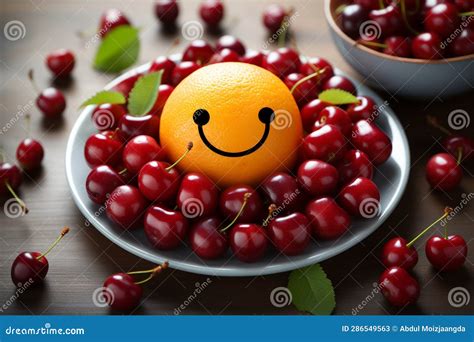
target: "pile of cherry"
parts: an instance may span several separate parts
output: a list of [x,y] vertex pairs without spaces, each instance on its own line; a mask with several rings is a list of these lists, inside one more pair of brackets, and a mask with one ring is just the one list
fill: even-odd
[[350,37],[367,46],[387,54],[400,57],[411,57],[430,60],[474,54],[474,3],[470,0],[352,0],[350,4],[340,8],[340,24],[343,31]]
[[[297,52],[289,48],[281,48],[268,53],[258,52],[249,54],[240,40],[230,36],[224,36],[218,40],[216,48],[202,40],[195,40],[184,50],[182,61],[176,62],[161,56],[151,63],[149,71],[162,70],[163,74],[156,103],[147,115],[136,117],[127,114],[123,105],[105,104],[97,106],[92,113],[93,122],[100,132],[92,134],[86,141],[84,152],[87,163],[92,168],[86,180],[86,188],[91,200],[105,206],[108,217],[124,230],[144,226],[145,233],[152,246],[161,250],[170,250],[188,243],[196,255],[204,259],[222,258],[230,247],[235,257],[244,262],[253,262],[262,258],[270,245],[286,255],[303,254],[312,237],[322,240],[333,240],[343,235],[350,227],[352,217],[375,217],[379,209],[380,195],[376,184],[372,181],[373,165],[380,165],[389,158],[392,148],[390,140],[373,122],[378,114],[374,101],[367,97],[359,96],[357,103],[339,107],[323,102],[317,98],[320,90],[338,88],[356,94],[355,86],[346,78],[334,75],[332,66],[324,59],[314,58],[301,62]],[[183,156],[175,161],[168,161],[158,141],[161,110],[175,86],[190,73],[205,64],[238,61],[256,64],[278,75],[292,91],[301,110],[306,135],[302,144],[300,161],[291,174],[282,172],[269,175],[257,189],[245,184],[232,186],[219,192],[216,186],[206,175],[194,172],[181,174],[178,170],[179,161],[192,151],[192,142],[183,148]],[[127,95],[141,74],[133,74],[114,87]],[[105,128],[100,121],[106,112],[114,117]],[[188,212],[187,203],[200,203],[199,212]]]

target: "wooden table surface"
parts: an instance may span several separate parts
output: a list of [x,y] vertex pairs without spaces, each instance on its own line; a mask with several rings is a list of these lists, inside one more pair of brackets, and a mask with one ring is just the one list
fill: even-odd
[[[21,118],[22,108],[31,113],[31,135],[42,141],[46,151],[43,170],[33,177],[27,177],[20,193],[31,210],[27,216],[12,219],[0,213],[0,304],[7,303],[1,314],[108,314],[110,310],[93,305],[92,294],[110,273],[147,268],[150,264],[114,245],[93,228],[85,225],[85,220],[74,204],[65,178],[64,161],[66,142],[70,131],[78,115],[78,106],[84,99],[103,87],[114,76],[102,74],[91,69],[91,61],[96,49],[77,37],[77,32],[94,30],[102,11],[110,7],[121,8],[141,30],[140,36],[142,44],[139,64],[163,54],[181,51],[187,42],[183,38],[177,47],[172,46],[180,31],[174,35],[161,32],[153,14],[151,1],[104,1],[8,0],[1,3],[1,26],[13,20],[20,20],[26,28],[24,38],[11,42],[1,35],[0,61],[1,81],[0,104],[1,126],[8,129],[0,137],[8,161],[14,161],[14,153],[19,140],[26,135],[24,122]],[[472,93],[448,100],[434,99],[428,102],[398,99],[382,93],[401,120],[409,138],[412,164],[409,183],[402,200],[392,215],[375,233],[358,245],[322,264],[335,287],[337,306],[334,314],[351,315],[354,308],[363,303],[364,307],[358,314],[464,314],[473,312],[473,301],[457,309],[448,303],[448,292],[455,287],[464,287],[474,295],[473,264],[474,258],[473,231],[474,211],[472,203],[452,220],[451,231],[465,237],[470,249],[465,267],[456,273],[440,274],[429,265],[423,251],[425,237],[418,243],[420,260],[414,272],[421,285],[421,296],[417,304],[401,310],[389,307],[380,293],[366,302],[383,267],[379,260],[381,246],[388,238],[398,235],[412,237],[441,213],[445,205],[458,206],[463,195],[473,191],[472,169],[464,168],[465,176],[458,190],[448,193],[433,192],[425,180],[425,163],[430,156],[440,150],[441,133],[426,124],[426,114],[435,115],[446,125],[448,113],[456,109],[462,109],[473,115],[474,107]],[[292,305],[281,308],[274,307],[270,302],[270,293],[274,288],[287,285],[288,273],[252,278],[212,278],[209,286],[180,313],[189,314],[300,314]],[[44,122],[34,105],[35,94],[27,79],[27,71],[33,67],[39,87],[45,87],[52,82],[44,64],[46,53],[61,47],[70,48],[75,52],[77,63],[72,81],[67,84],[59,84],[66,94],[68,104],[63,121],[56,123]],[[363,81],[340,56],[330,38],[323,12],[323,1],[296,0],[285,2],[299,13],[292,27],[299,49],[307,56],[317,55],[329,59],[335,66]],[[133,313],[140,314],[171,314],[193,294],[196,284],[207,280],[206,276],[171,270],[146,286],[144,303]],[[73,230],[49,256],[50,270],[44,286],[28,291],[15,300],[9,300],[16,292],[10,278],[10,266],[17,253],[24,250],[43,250],[65,224]],[[261,49],[267,38],[259,17],[267,2],[254,0],[238,1],[227,0],[225,4],[227,13],[223,31],[241,38],[249,48]],[[181,3],[180,24],[197,18],[197,1]],[[472,125],[462,133],[473,135]],[[215,41],[216,35],[206,35],[211,41]]]

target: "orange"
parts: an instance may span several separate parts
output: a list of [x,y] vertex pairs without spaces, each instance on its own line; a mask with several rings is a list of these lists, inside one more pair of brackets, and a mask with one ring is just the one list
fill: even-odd
[[162,113],[160,128],[160,141],[171,162],[178,159],[184,152],[189,141],[193,143],[193,149],[178,165],[184,171],[203,172],[221,187],[237,184],[247,184],[256,186],[274,171],[286,171],[294,165],[298,146],[302,138],[302,125],[297,105],[287,86],[277,77],[265,69],[249,64],[232,62],[215,64],[203,67],[191,74],[178,85],[168,99]]

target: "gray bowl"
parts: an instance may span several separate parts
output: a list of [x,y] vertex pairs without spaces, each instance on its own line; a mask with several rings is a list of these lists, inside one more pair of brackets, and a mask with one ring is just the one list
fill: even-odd
[[[322,261],[332,257],[352,247],[364,239],[382,225],[396,207],[402,195],[407,183],[409,172],[410,158],[408,143],[403,128],[393,112],[388,106],[382,105],[377,122],[378,126],[386,132],[393,142],[393,152],[388,161],[377,169],[373,179],[380,189],[381,197],[381,208],[379,216],[369,219],[354,219],[350,230],[338,240],[325,242],[313,241],[302,255],[290,257],[279,254],[273,250],[268,252],[262,260],[254,263],[243,263],[232,256],[230,252],[222,259],[209,261],[203,260],[198,257],[186,246],[170,251],[161,251],[153,248],[149,243],[142,229],[130,231],[124,231],[118,227],[107,218],[104,208],[93,203],[88,197],[85,187],[85,181],[90,170],[84,158],[84,144],[88,137],[97,131],[90,119],[93,106],[85,108],[77,120],[69,136],[66,153],[66,168],[67,178],[75,203],[87,220],[91,224],[110,240],[131,253],[155,263],[160,263],[167,260],[172,268],[199,274],[225,276],[255,276],[289,271]],[[379,104],[383,103],[382,99],[366,87],[356,81],[352,80],[357,87],[359,94],[370,96]],[[149,63],[126,73],[107,85],[104,89],[110,89],[119,82],[136,71],[143,72],[148,69]]]
[[371,49],[358,43],[346,35],[338,25],[335,12],[336,8],[345,2],[341,0],[325,0],[325,14],[333,41],[341,54],[347,62],[365,78],[369,84],[385,91],[391,95],[425,99],[438,97],[445,98],[473,90],[474,80],[474,54],[438,60],[426,60],[411,58],[403,58],[391,56]]

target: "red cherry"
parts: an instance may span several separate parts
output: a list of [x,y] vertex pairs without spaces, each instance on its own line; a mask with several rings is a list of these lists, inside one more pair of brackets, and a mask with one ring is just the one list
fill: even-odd
[[331,77],[326,81],[324,82],[322,88],[323,90],[334,89],[341,89],[351,93],[355,95],[357,95],[357,91],[354,85],[350,80],[343,76],[340,76],[336,75]]
[[128,185],[121,185],[114,190],[110,195],[105,204],[107,216],[114,222],[118,224],[122,229],[126,230],[131,229],[137,226],[141,223],[141,218],[143,215],[147,205],[145,198],[136,187]]
[[346,111],[350,118],[353,123],[355,123],[360,120],[365,120],[374,121],[379,114],[377,105],[373,99],[369,97],[365,96],[357,96],[358,102],[348,106]]
[[[257,192],[251,187],[247,185],[236,185],[228,188],[223,191],[220,196],[219,203],[220,213],[227,218],[233,218],[239,214],[239,215],[235,222],[242,223],[249,223],[254,222],[259,219],[263,209],[263,204],[261,199]],[[246,201],[246,205],[241,213],[239,213],[244,201],[244,195],[248,193],[251,195]]]
[[253,262],[262,258],[267,248],[268,242],[265,230],[260,225],[254,224],[237,224],[232,227],[229,236],[230,246],[234,254],[240,261],[247,262]]
[[262,63],[262,67],[268,70],[276,75],[281,78],[285,77],[287,75],[298,71],[301,64],[299,55],[296,51],[290,48],[279,48],[265,56]]
[[141,168],[138,179],[139,189],[145,197],[151,201],[164,202],[169,202],[175,198],[180,184],[179,179],[180,175],[175,166],[188,154],[192,147],[192,143],[188,143],[186,152],[172,165],[165,162],[151,161],[146,164]]
[[404,269],[399,267],[391,267],[383,272],[379,280],[382,293],[390,304],[400,307],[415,303],[419,296],[420,290],[418,282]]
[[425,251],[426,255],[430,263],[437,269],[441,271],[454,271],[460,269],[463,265],[467,256],[467,245],[464,239],[458,235],[451,235],[445,238],[438,236],[433,236],[426,242]]
[[371,179],[373,175],[373,166],[368,157],[365,153],[359,150],[352,149],[347,151],[343,154],[342,158],[336,165],[339,172],[339,178],[341,184],[346,184],[350,182],[359,177],[363,177]]
[[122,93],[127,99],[130,92],[134,86],[137,80],[144,75],[137,73],[132,73],[132,74],[120,82],[111,89],[115,91]]
[[117,104],[102,104],[96,107],[92,113],[91,117],[94,124],[99,131],[111,130],[116,128],[119,122],[124,115],[126,115],[126,111],[123,105]]
[[46,256],[59,242],[69,231],[69,228],[65,227],[61,232],[59,236],[44,253],[36,252],[23,252],[18,255],[13,262],[11,268],[11,278],[16,287],[21,287],[26,285],[24,284],[37,285],[45,279],[49,268],[49,263]]
[[310,57],[306,62],[302,63],[298,71],[304,75],[308,76],[316,72],[320,72],[318,76],[315,79],[320,86],[322,84],[334,75],[333,67],[328,61],[322,58],[318,57]]
[[123,146],[122,143],[117,136],[117,133],[112,131],[106,131],[97,133],[90,136],[85,143],[84,152],[85,158],[88,164],[92,168],[100,165],[104,165],[116,166],[120,164],[121,160]]
[[315,99],[318,93],[318,88],[316,82],[312,79],[302,80],[305,76],[299,73],[292,73],[285,76],[284,82],[288,88],[292,91],[292,95],[293,95],[299,107],[301,107],[307,103],[311,100]]
[[384,42],[386,46],[383,51],[386,54],[395,56],[400,57],[407,57],[405,58],[411,57],[412,53],[411,48],[411,42],[410,38],[401,36],[392,36],[387,38]]
[[285,216],[277,217],[271,220],[267,229],[269,237],[275,247],[281,252],[287,255],[298,255],[303,253],[310,241],[311,228],[309,220],[304,214],[297,212]]
[[340,207],[337,204],[332,198],[326,197],[320,197],[322,198],[315,199],[309,202],[306,207],[306,215],[311,223],[313,235],[318,239],[329,240],[338,238],[344,234],[349,228],[351,223],[349,215]]
[[164,157],[164,153],[162,149],[155,139],[149,136],[143,135],[139,135],[130,140],[125,146],[123,153],[123,163],[126,169],[133,173],[138,173],[142,167],[144,165],[150,161],[157,160],[162,160]]
[[354,0],[354,3],[359,5],[363,7],[368,10],[379,9],[380,7],[380,1],[378,0]]
[[459,10],[459,11],[466,12],[474,10],[474,1],[472,0],[454,0],[454,4],[456,5]]
[[302,107],[301,112],[301,117],[303,125],[305,131],[311,131],[315,122],[317,119],[321,110],[331,105],[328,103],[326,103],[318,99],[314,99]]
[[46,118],[53,119],[61,116],[64,111],[66,107],[66,101],[63,93],[59,90],[53,87],[49,87],[42,91],[38,96],[36,100],[36,105]]
[[161,206],[155,205],[157,206],[151,206],[147,211],[144,218],[145,233],[148,239],[155,248],[165,250],[174,249],[183,243],[188,229],[188,222],[181,212],[167,209]]
[[226,48],[224,49],[219,51],[214,54],[209,61],[208,65],[209,64],[221,63],[226,62],[236,62],[240,61],[240,56],[234,51]]
[[173,86],[177,86],[182,80],[195,71],[200,68],[200,65],[195,62],[189,61],[185,61],[178,64],[177,64],[175,68],[173,70],[171,77],[171,82]]
[[404,33],[405,29],[405,25],[401,13],[396,5],[389,5],[384,8],[371,10],[369,13],[369,18],[377,23],[380,28],[380,32],[377,32],[377,36],[381,35],[385,37],[391,36]]
[[189,173],[184,175],[179,188],[176,202],[184,216],[188,218],[193,218],[209,216],[215,211],[218,201],[218,191],[214,183],[206,176],[200,173]]
[[297,181],[296,178],[287,173],[281,172],[270,175],[261,185],[261,188],[269,202],[274,204],[282,211],[292,211],[300,207],[304,197]]
[[270,33],[274,33],[281,27],[283,22],[288,14],[286,10],[280,5],[272,4],[264,10],[262,18],[264,26],[268,29]]
[[441,51],[441,39],[436,33],[426,32],[418,35],[413,38],[412,43],[412,51],[415,58],[432,60],[435,59],[439,59],[443,57]]
[[417,263],[418,261],[418,254],[416,250],[412,247],[407,245],[407,241],[401,237],[397,237],[390,240],[384,245],[382,252],[382,262],[387,268],[394,267],[400,267],[409,270],[413,268]]
[[323,126],[319,129],[312,132],[303,139],[303,153],[307,159],[317,159],[328,162],[336,161],[340,159],[345,151],[346,142],[344,136],[336,126],[327,124]]
[[452,155],[445,153],[438,153],[431,157],[428,162],[426,166],[426,176],[428,181],[432,187],[436,189],[445,191],[449,191],[453,189],[458,186],[461,181],[463,174],[462,170]]
[[91,170],[86,180],[86,188],[89,198],[93,201],[98,204],[103,205],[111,193],[119,186],[124,185],[124,181],[122,177],[113,169],[107,165],[101,165]]
[[453,31],[459,27],[461,20],[459,16],[459,12],[457,8],[454,4],[448,3],[441,3],[443,4],[438,4],[427,11],[426,16],[425,14],[424,24],[427,31],[435,33],[442,37],[446,37],[450,35]]
[[229,49],[235,52],[240,56],[244,56],[246,52],[246,51],[245,47],[241,41],[235,37],[230,35],[225,35],[221,37],[220,37],[216,45],[216,51],[220,51],[224,49]]
[[210,28],[218,27],[224,16],[224,8],[223,3],[219,0],[204,0],[201,4],[199,9],[199,13],[201,18]]
[[371,218],[376,216],[380,209],[380,194],[377,185],[370,179],[362,177],[359,177],[354,180],[343,187],[340,191],[338,198],[338,203],[350,214],[356,216],[361,216],[365,218]]
[[245,55],[241,57],[241,62],[251,64],[258,66],[261,66],[263,62],[263,58],[264,56],[261,52],[253,51],[249,51]]
[[31,138],[27,138],[22,140],[18,146],[16,152],[16,157],[20,165],[23,169],[28,171],[33,170],[39,168],[43,159],[44,155],[44,150],[40,142]]
[[375,125],[364,120],[360,120],[354,124],[351,139],[354,147],[366,153],[374,165],[379,165],[385,162],[390,157],[392,150],[392,144],[388,136]]
[[210,216],[212,217],[205,218],[197,222],[192,228],[189,235],[189,238],[192,250],[200,257],[204,259],[215,259],[224,255],[228,248],[228,244],[227,237],[220,230],[222,222],[217,216]]
[[213,55],[215,51],[213,47],[206,41],[201,39],[198,39],[191,42],[185,50],[184,49],[182,60],[185,61],[190,61],[195,62],[201,65],[207,63]]
[[98,32],[99,36],[103,38],[106,34],[115,28],[119,26],[126,25],[131,25],[130,21],[127,18],[120,10],[116,9],[107,9],[101,17]]
[[462,161],[471,161],[474,157],[474,139],[467,137],[458,135],[454,135],[446,138],[442,141],[442,145],[444,149],[456,158],[458,158]]
[[339,174],[337,169],[330,164],[319,160],[307,160],[300,165],[297,172],[297,177],[299,182],[307,192],[314,196],[328,195],[334,192],[337,187],[339,179]]
[[23,179],[21,170],[15,165],[8,163],[2,162],[0,165],[0,195],[4,195],[10,192],[8,186],[13,190],[17,190],[22,183]]
[[55,77],[66,77],[70,75],[74,67],[75,63],[75,58],[73,54],[70,50],[64,49],[60,49],[47,55],[46,59],[46,63],[48,67],[51,71]]
[[341,25],[341,29],[350,37],[354,39],[358,39],[360,35],[360,28],[364,23],[368,21],[369,14],[369,10],[365,7],[358,4],[351,4],[344,7],[340,15]]
[[[161,80],[161,84],[171,84],[171,76],[174,69],[176,65],[177,64],[167,57],[163,56],[160,56],[153,61],[149,69],[149,72],[154,72],[162,70],[163,71]],[[171,1],[169,0],[164,0],[167,1]]]
[[158,95],[156,100],[152,108],[148,113],[149,114],[153,114],[158,116],[161,115],[163,109],[166,103],[166,102],[173,91],[174,87],[171,86],[166,84],[161,84],[159,87]]
[[450,45],[450,49],[451,53],[455,56],[462,56],[472,54],[474,54],[474,43],[473,45],[474,37],[474,28],[465,28],[454,40]]
[[165,25],[174,25],[179,14],[179,8],[178,4],[176,0],[157,0],[155,3],[155,15],[160,22]]
[[156,115],[135,116],[128,114],[122,116],[118,124],[120,137],[126,141],[140,135],[146,135],[158,139],[159,137],[160,117]]
[[342,134],[349,137],[352,129],[352,124],[351,119],[347,113],[347,112],[340,108],[335,106],[328,106],[321,110],[313,126],[313,130],[317,130],[323,126],[329,124],[338,127]]

